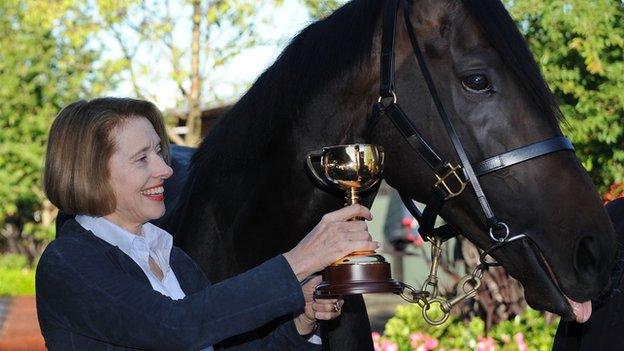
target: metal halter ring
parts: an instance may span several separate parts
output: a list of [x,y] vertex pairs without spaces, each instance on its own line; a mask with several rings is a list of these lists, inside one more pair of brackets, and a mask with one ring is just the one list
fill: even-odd
[[[491,227],[490,226],[489,233],[490,237],[495,241],[501,243],[505,241],[508,237],[510,233],[509,227],[503,222],[498,222],[497,224]],[[493,231],[494,227],[498,227],[496,226],[501,226],[504,228],[505,232],[504,236],[498,238],[495,236]]]
[[[422,309],[422,315],[426,322],[434,326],[438,326],[442,324],[447,321],[450,315],[450,310],[445,309],[447,301],[441,298],[435,298],[426,302]],[[431,307],[436,304],[440,306],[438,312],[443,315],[437,317],[429,315]]]
[[[394,91],[392,89],[390,92],[393,99],[393,104],[396,104],[398,100],[397,101],[397,97]],[[382,101],[385,97],[379,96],[378,101],[380,104]]]

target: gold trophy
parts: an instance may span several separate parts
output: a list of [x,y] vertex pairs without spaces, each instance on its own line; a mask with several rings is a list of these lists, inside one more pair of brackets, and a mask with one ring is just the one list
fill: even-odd
[[[359,194],[371,188],[380,181],[383,168],[384,154],[381,146],[366,144],[352,144],[326,147],[321,150],[310,152],[307,156],[307,164],[311,173],[319,183],[344,190],[346,194],[346,206],[360,202]],[[323,271],[323,281],[316,287],[315,296],[321,298],[342,295],[370,293],[400,293],[403,288],[400,282],[392,280],[390,265],[385,258],[374,251],[358,251],[350,254],[333,263]]]

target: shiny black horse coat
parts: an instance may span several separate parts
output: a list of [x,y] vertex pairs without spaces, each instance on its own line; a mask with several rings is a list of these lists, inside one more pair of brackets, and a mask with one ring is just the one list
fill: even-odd
[[[188,179],[176,206],[168,209],[165,228],[174,235],[176,245],[184,249],[203,269],[210,280],[216,282],[254,267],[271,257],[292,249],[326,213],[344,206],[343,194],[320,189],[305,171],[305,154],[329,145],[367,143],[382,145],[386,151],[384,177],[388,184],[417,201],[424,202],[430,197],[436,178],[425,162],[414,152],[388,118],[375,118],[370,107],[378,101],[380,81],[380,19],[386,0],[353,0],[332,14],[304,29],[233,107],[216,124],[191,159]],[[401,11],[409,17],[441,99],[472,164],[539,141],[561,136],[557,106],[522,36],[500,0],[410,0]],[[572,151],[549,154],[484,176],[479,180],[497,217],[508,224],[513,234],[524,234],[531,240],[518,240],[494,252],[492,256],[523,284],[527,302],[535,308],[574,318],[569,299],[584,304],[597,297],[607,286],[615,250],[613,230],[596,189]],[[395,40],[396,99],[420,133],[450,162],[456,164],[459,160],[415,61],[405,26],[398,24]],[[322,330],[328,334],[323,346],[330,350],[373,350],[369,324],[362,296],[348,296],[341,317]],[[441,210],[443,219],[484,250],[493,244],[475,192],[469,187],[459,196],[448,201]],[[363,205],[371,205],[375,190],[363,196]]]

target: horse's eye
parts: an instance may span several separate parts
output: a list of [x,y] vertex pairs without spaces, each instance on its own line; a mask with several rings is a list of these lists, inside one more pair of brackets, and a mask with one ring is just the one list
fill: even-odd
[[468,91],[474,93],[485,93],[491,91],[492,87],[490,82],[487,76],[482,74],[473,74],[466,76],[462,77],[462,86]]

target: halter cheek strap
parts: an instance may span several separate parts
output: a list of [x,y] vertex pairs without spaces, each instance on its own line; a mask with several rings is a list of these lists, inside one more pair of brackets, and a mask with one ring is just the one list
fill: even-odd
[[[401,193],[401,198],[408,209],[420,224],[420,233],[426,238],[436,237],[446,239],[457,235],[456,231],[448,225],[434,229],[434,222],[442,207],[447,200],[461,194],[467,185],[471,184],[486,220],[492,239],[499,242],[504,242],[510,232],[507,225],[496,217],[477,177],[544,155],[563,150],[575,150],[570,142],[566,137],[558,136],[503,153],[472,165],[448,115],[445,110],[415,35],[409,14],[409,4],[404,0],[388,0],[383,19],[380,67],[380,98],[374,109],[374,113],[388,116],[395,126],[412,148],[434,172],[435,176],[434,190],[422,213],[418,210],[409,196]],[[449,137],[460,160],[460,164],[454,165],[444,159],[416,128],[414,124],[400,108],[395,91],[394,53],[396,26],[398,9],[402,3],[406,29],[422,75]],[[503,236],[493,234],[502,228]]]

